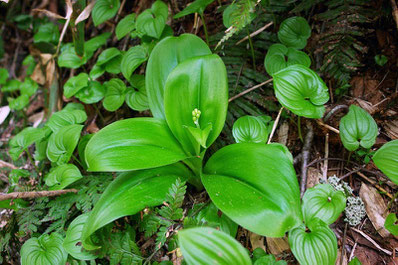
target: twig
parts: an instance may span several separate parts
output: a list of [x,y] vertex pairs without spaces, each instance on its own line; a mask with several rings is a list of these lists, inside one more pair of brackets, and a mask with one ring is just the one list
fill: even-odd
[[323,123],[323,121],[319,119],[316,120],[318,124],[338,134],[339,134],[339,130],[327,124]]
[[397,28],[398,30],[398,8],[396,3],[395,0],[390,0],[391,2],[392,7],[393,11],[392,12],[394,19],[396,23]]
[[306,135],[302,152],[302,158],[301,179],[301,186],[300,188],[301,192],[301,196],[303,196],[306,189],[307,175],[307,166],[310,155],[310,151],[313,139],[314,134],[313,129],[311,122],[307,121],[306,125],[308,130]]
[[336,106],[328,112],[328,113],[323,120],[325,122],[326,122],[338,111],[344,109],[348,109],[348,106],[346,105],[338,105]]
[[4,168],[17,169],[17,167],[10,163],[6,162],[2,160],[0,160],[0,168]]
[[55,57],[57,57],[59,53],[60,47],[66,32],[66,31],[71,19],[71,16],[69,16],[66,21],[62,30],[59,40],[57,47],[56,52],[54,56]]
[[344,247],[346,239],[347,227],[347,225],[349,224],[345,223],[344,233],[343,234],[343,238],[341,252],[340,260],[339,264],[342,265],[343,265],[343,262],[345,253],[345,249]]
[[281,108],[278,113],[277,117],[273,125],[272,130],[269,137],[267,144],[270,144],[273,136],[275,132],[277,126],[280,119],[281,114],[284,108],[285,107],[281,107]]
[[392,254],[392,252],[383,248],[375,241],[369,236],[360,230],[359,230],[355,228],[351,227],[352,230],[360,234],[376,247],[378,249],[386,254],[391,256]]
[[273,25],[273,22],[271,22],[267,24],[254,32],[247,36],[246,36],[235,44],[236,45],[238,45],[243,42],[249,39],[249,37],[251,38],[257,35],[272,25]]
[[[325,158],[328,158],[329,156],[329,133],[326,133],[325,140]],[[325,160],[323,166],[323,179],[325,180],[327,179],[328,167],[328,160]]]
[[377,181],[374,181],[365,176],[364,174],[360,172],[356,172],[358,175],[373,185],[382,192],[386,194],[390,199],[393,199],[393,196],[380,186],[375,182]]
[[16,199],[20,198],[23,199],[27,199],[43,197],[48,197],[57,196],[71,192],[76,193],[79,191],[75,189],[67,189],[65,190],[44,191],[19,192],[14,192],[6,194],[7,193],[0,193],[0,201],[2,201],[12,199]]
[[256,89],[271,82],[272,82],[273,79],[272,78],[262,83],[252,87],[234,96],[230,98],[228,102],[231,102],[236,99]]

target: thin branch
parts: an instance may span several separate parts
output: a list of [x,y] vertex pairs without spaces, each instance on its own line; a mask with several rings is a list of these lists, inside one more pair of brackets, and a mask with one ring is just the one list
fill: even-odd
[[29,199],[43,197],[50,197],[57,196],[72,192],[77,194],[78,190],[74,189],[67,189],[65,190],[44,191],[19,192],[14,192],[6,194],[7,193],[0,193],[0,201],[2,201],[12,199]]
[[271,22],[267,24],[261,28],[247,36],[242,39],[235,44],[236,45],[238,45],[243,42],[249,39],[249,37],[251,38],[257,35],[272,25],[273,25],[273,22]]
[[2,160],[0,160],[0,168],[5,168],[16,169],[18,168],[14,165],[10,163],[6,162]]
[[313,126],[312,126],[311,122],[307,121],[307,130],[308,130],[306,135],[302,152],[302,158],[301,179],[301,186],[300,188],[301,192],[301,196],[303,196],[306,189],[307,175],[307,167],[308,161],[310,157],[310,150],[312,145],[314,134]]
[[273,79],[272,78],[262,83],[252,87],[234,96],[230,98],[228,102],[231,102],[236,99],[256,89],[271,82],[272,82]]
[[273,127],[268,140],[267,144],[270,144],[273,136],[276,130],[276,128],[280,119],[281,114],[284,108],[285,107],[281,107],[281,108],[278,113],[277,117],[273,125]]
[[339,130],[329,125],[324,123],[322,120],[318,119],[316,120],[318,124],[338,134],[340,133]]

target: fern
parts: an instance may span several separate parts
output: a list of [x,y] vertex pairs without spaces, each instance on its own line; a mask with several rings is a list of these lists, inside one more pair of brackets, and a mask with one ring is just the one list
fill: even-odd
[[166,195],[166,199],[167,205],[162,207],[159,211],[159,214],[166,219],[175,220],[181,219],[183,215],[183,209],[181,208],[184,198],[184,196],[186,192],[186,183],[181,181],[180,179],[177,179],[176,183],[172,185],[167,194]]
[[141,264],[142,258],[140,251],[138,247],[134,241],[130,238],[130,234],[126,232],[115,233],[111,234],[110,246],[109,251],[110,261],[110,265],[114,265],[118,264],[123,265],[135,265]]

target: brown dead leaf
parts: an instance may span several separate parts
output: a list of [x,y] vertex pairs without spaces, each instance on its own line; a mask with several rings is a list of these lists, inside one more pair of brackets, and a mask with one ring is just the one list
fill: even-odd
[[46,87],[50,87],[54,80],[57,76],[56,69],[56,64],[54,58],[51,58],[48,63],[46,67]]
[[44,117],[44,111],[40,111],[42,112],[36,113],[34,114],[29,117],[28,120],[31,123],[33,123],[33,127],[32,125],[33,128],[39,127],[37,126],[43,121]]
[[42,71],[40,64],[37,64],[31,76],[31,79],[40,85],[44,85],[45,83],[45,77]]
[[95,120],[93,120],[87,127],[87,132],[91,133],[95,133],[99,131],[99,129],[95,122]]
[[380,260],[380,255],[375,250],[365,247],[358,245],[355,250],[354,255],[355,256],[357,257],[362,264],[363,265],[374,265],[383,264],[382,260]]
[[380,82],[379,81],[366,76],[356,76],[351,79],[351,84],[352,88],[351,90],[352,96],[356,98],[360,98],[368,101],[372,104],[374,105],[378,103],[382,100],[383,96],[382,92],[378,89],[379,84]]
[[36,13],[41,13],[51,18],[59,19],[63,19],[65,18],[61,16],[48,10],[44,9],[33,9],[32,11]]
[[392,121],[385,121],[383,125],[383,127],[385,130],[388,136],[393,140],[398,139],[398,120],[394,120]]
[[373,104],[367,101],[357,98],[355,100],[361,108],[365,109],[366,111],[372,115],[373,114],[377,111],[377,108],[374,107]]
[[288,122],[283,122],[278,131],[278,143],[280,143],[284,145],[288,144],[287,143],[288,138],[289,128]]
[[339,248],[338,250],[337,257],[335,265],[347,265],[348,263],[348,259],[346,253],[344,253],[343,260],[341,264],[340,261],[342,253],[342,248]]
[[383,237],[387,237],[391,234],[384,228],[384,223],[387,215],[386,210],[387,210],[387,206],[383,199],[376,189],[371,186],[369,186],[364,183],[362,183],[359,194],[365,205],[366,212],[369,218],[377,232]]
[[95,1],[93,1],[88,5],[84,8],[84,9],[79,15],[76,19],[75,21],[75,25],[76,25],[80,22],[86,20],[90,15],[95,3]]
[[314,167],[309,167],[307,173],[307,189],[311,188],[318,184],[319,184],[319,180],[323,178],[321,171]]
[[266,248],[264,244],[264,237],[260,235],[256,234],[252,232],[249,232],[249,236],[251,244],[253,250],[257,248],[260,248],[266,251]]
[[268,248],[270,253],[274,255],[278,255],[290,249],[290,247],[288,241],[286,237],[280,238],[271,238],[267,237],[266,240]]

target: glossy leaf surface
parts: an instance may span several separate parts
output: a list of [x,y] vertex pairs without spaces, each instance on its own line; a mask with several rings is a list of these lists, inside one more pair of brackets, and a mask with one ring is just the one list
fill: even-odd
[[65,164],[58,166],[49,172],[51,173],[46,176],[45,181],[46,185],[50,187],[50,190],[60,190],[64,188],[83,177],[79,170],[75,165],[71,164]]
[[89,171],[124,171],[157,167],[174,163],[188,157],[183,151],[181,146],[172,134],[165,121],[153,118],[133,118],[115,122],[107,126],[94,135],[87,145],[85,153],[87,166]]
[[337,258],[337,240],[334,233],[324,222],[319,219],[313,219],[309,227],[310,231],[306,232],[306,227],[303,225],[294,229],[289,232],[289,244],[294,255],[301,265],[334,265]]
[[300,206],[300,194],[296,175],[292,164],[291,155],[286,154],[285,147],[279,144],[269,144],[243,143],[226,146],[215,153],[208,161],[203,171],[202,181],[210,197],[216,206],[234,221],[243,227],[257,234],[272,237],[283,237],[285,233],[302,222],[302,218]]
[[114,78],[104,83],[105,89],[106,87],[106,92],[103,103],[104,108],[109,111],[115,111],[121,107],[125,99],[126,87],[123,81],[117,78]]
[[307,54],[294,48],[288,48],[282,44],[273,44],[268,50],[264,62],[267,73],[273,76],[273,74],[291,65],[298,64],[305,65],[303,66],[309,67],[311,64],[311,60]]
[[99,82],[97,81],[89,81],[88,86],[80,90],[75,96],[77,98],[84,103],[89,104],[97,103],[98,102],[104,98],[106,90],[104,86]]
[[47,122],[45,127],[49,127],[53,132],[55,132],[64,127],[69,125],[76,124],[80,124],[87,120],[87,116],[84,110],[78,109],[70,109],[64,108],[64,109],[53,114]]
[[74,125],[69,125],[60,129],[51,135],[49,139],[47,150],[47,156],[50,161],[56,163],[60,165],[67,163],[70,159],[74,150],[77,145],[83,125],[72,124]]
[[179,231],[178,235],[179,245],[185,260],[188,265],[206,265],[210,264],[229,265],[250,265],[252,264],[246,249],[237,241],[232,237],[225,233],[209,227],[202,227],[200,228],[192,228]]
[[64,45],[63,45],[61,49],[61,52],[57,60],[59,67],[63,67],[75,69],[78,68],[87,62],[87,58],[83,56],[84,57],[79,57],[76,53],[74,47],[72,43],[68,43]]
[[21,84],[20,89],[21,94],[25,94],[29,96],[29,97],[35,94],[39,86],[38,85],[38,84],[29,77],[26,77],[23,83]]
[[165,119],[164,108],[164,95],[166,80],[173,69],[180,63],[192,57],[211,54],[211,51],[203,40],[196,36],[191,34],[183,34],[178,37],[167,37],[158,43],[153,50],[148,61],[146,76],[146,87],[148,95],[149,105],[152,113],[155,118],[160,118]]
[[199,143],[194,139],[187,128],[192,127],[197,127],[193,120],[192,111],[195,109],[201,110],[201,114],[197,121],[202,130],[211,125],[211,130],[206,141],[206,147],[210,146],[218,136],[223,128],[226,116],[228,104],[228,86],[226,70],[223,62],[218,55],[209,55],[189,59],[179,64],[170,74],[167,80],[164,97],[165,110],[167,122],[172,132],[181,143],[186,151],[192,154],[199,154]]
[[329,99],[329,94],[328,89],[322,79],[312,70],[302,65],[292,65],[274,74],[274,87],[276,96],[281,104],[282,105],[297,115],[309,118],[321,118],[325,111],[324,105]]
[[151,8],[146,10],[140,14],[137,18],[136,25],[137,31],[154,38],[159,39],[162,33],[166,23],[168,15],[168,8],[166,4],[161,0],[157,0],[152,6]]
[[303,17],[299,17],[295,16],[284,20],[281,24],[278,33],[278,37],[281,42],[288,47],[296,48],[298,49],[302,49],[307,45],[307,40],[311,35],[311,29],[307,21]]
[[28,127],[27,127],[11,139],[9,143],[9,148],[10,146],[9,153],[10,155],[13,160],[17,160],[23,151],[27,149],[30,145],[37,141],[38,141],[44,137],[45,135],[43,130],[38,128]]
[[50,234],[52,235],[44,234],[38,238],[34,237],[31,238],[25,242],[21,249],[21,265],[45,265],[54,264],[65,265],[67,260],[68,255],[62,245],[63,241],[63,237],[59,234],[55,233]]
[[109,19],[113,18],[116,14],[120,6],[120,0],[97,0],[94,7],[92,11],[92,18],[95,26],[97,26],[103,23]]
[[126,79],[129,80],[133,72],[144,62],[148,59],[148,55],[146,49],[143,47],[138,45],[138,46],[131,47],[123,56],[123,58],[121,62],[121,71]]
[[398,184],[398,140],[394,140],[385,144],[374,154],[373,158],[372,158],[377,167],[388,177],[396,184]]
[[127,91],[125,100],[127,104],[131,109],[139,111],[143,111],[149,109],[148,99],[145,84],[145,77],[142,75],[133,75],[130,81],[131,83],[136,89],[131,88]]
[[84,227],[82,237],[83,247],[89,250],[98,248],[100,247],[90,237],[96,230],[121,217],[135,214],[146,207],[152,207],[162,204],[167,193],[172,184],[179,178],[183,181],[190,176],[189,170],[181,164],[175,164],[167,166],[151,169],[128,172],[119,175],[106,189],[92,211]]
[[320,184],[316,186],[307,190],[304,195],[302,199],[303,202],[302,207],[305,222],[307,223],[316,217],[320,219],[328,225],[336,221],[337,219],[344,210],[346,205],[346,198],[343,192],[335,190],[331,185],[327,184]]
[[232,132],[234,138],[237,143],[266,143],[268,138],[268,133],[267,128],[264,122],[259,117],[253,116],[244,116],[237,119],[233,125]]
[[68,80],[65,84],[64,87],[64,96],[67,98],[69,98],[73,96],[83,88],[87,86],[88,84],[88,74],[84,73],[80,73],[80,74],[69,79]]
[[116,28],[115,32],[118,39],[119,40],[125,36],[130,32],[134,30],[136,26],[135,27],[136,14],[133,13],[126,16],[122,19],[120,21],[117,25]]
[[340,131],[340,137],[345,148],[349,150],[349,151],[353,151],[357,149],[361,146],[368,149],[372,147],[376,140],[378,132],[378,128],[376,123],[370,114],[363,109],[355,105],[351,105],[348,114],[341,118],[339,127]]
[[392,213],[390,213],[386,218],[384,226],[389,232],[395,236],[397,236],[398,234],[398,227],[397,222],[398,220],[396,214]]

